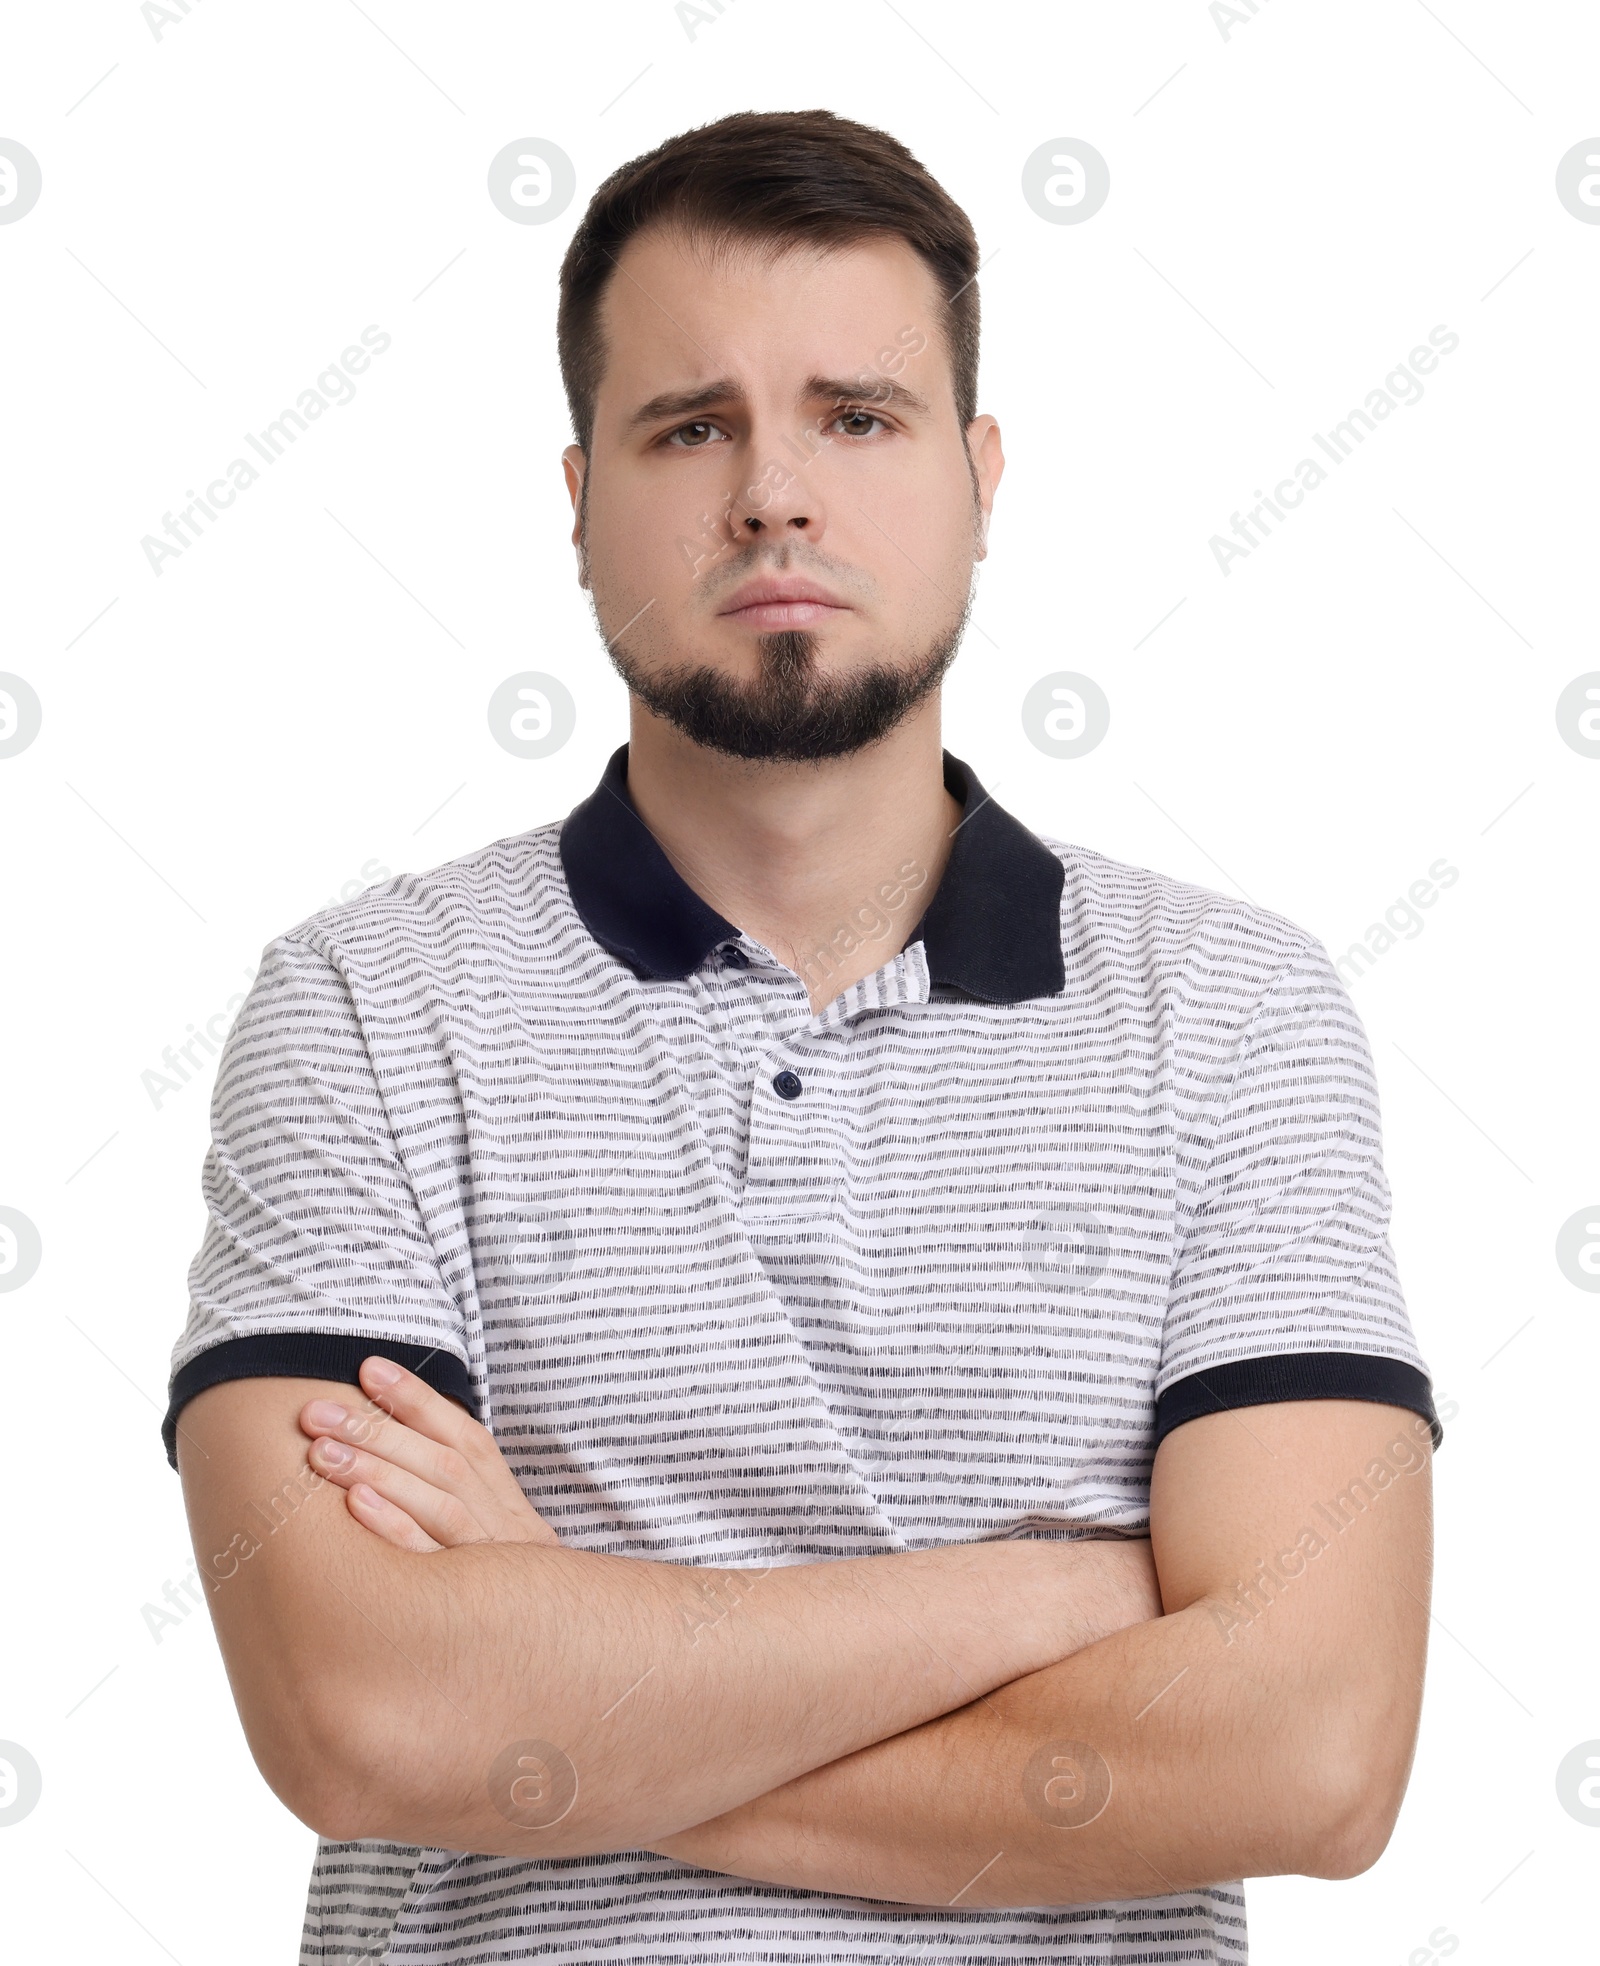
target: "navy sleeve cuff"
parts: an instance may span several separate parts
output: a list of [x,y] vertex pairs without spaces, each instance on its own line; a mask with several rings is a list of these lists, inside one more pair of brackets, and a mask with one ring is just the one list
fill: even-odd
[[1235,1360],[1176,1381],[1157,1400],[1155,1446],[1179,1425],[1208,1413],[1264,1404],[1322,1398],[1360,1400],[1406,1408],[1428,1421],[1435,1450],[1442,1444],[1443,1428],[1436,1415],[1428,1377],[1403,1361],[1381,1356],[1336,1352],[1315,1352]]
[[187,1401],[210,1386],[233,1379],[257,1377],[306,1377],[359,1385],[358,1367],[364,1358],[377,1354],[400,1364],[440,1392],[460,1402],[473,1417],[478,1417],[467,1366],[449,1351],[389,1339],[325,1333],[295,1332],[255,1334],[224,1341],[198,1354],[174,1375],[169,1390],[169,1405],[160,1430],[170,1465],[177,1469],[176,1434],[179,1413]]

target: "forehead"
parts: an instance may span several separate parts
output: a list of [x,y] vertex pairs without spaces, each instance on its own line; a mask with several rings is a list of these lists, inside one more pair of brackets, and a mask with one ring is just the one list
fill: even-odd
[[620,254],[599,313],[607,354],[596,407],[602,424],[624,417],[633,403],[663,388],[729,374],[753,391],[765,387],[791,394],[796,377],[814,373],[848,375],[883,367],[883,357],[920,343],[927,351],[914,362],[919,390],[933,398],[951,393],[941,334],[942,299],[931,270],[902,238],[887,234],[827,250],[806,243],[774,247],[740,243],[714,248],[675,229],[653,228],[635,235]]

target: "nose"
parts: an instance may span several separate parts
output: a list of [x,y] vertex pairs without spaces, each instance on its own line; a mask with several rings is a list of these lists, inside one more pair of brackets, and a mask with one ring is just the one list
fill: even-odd
[[817,541],[825,530],[826,516],[818,474],[811,467],[819,449],[817,431],[810,426],[794,427],[759,418],[752,426],[741,462],[743,473],[728,516],[736,539],[748,540],[757,536],[803,534],[811,544]]

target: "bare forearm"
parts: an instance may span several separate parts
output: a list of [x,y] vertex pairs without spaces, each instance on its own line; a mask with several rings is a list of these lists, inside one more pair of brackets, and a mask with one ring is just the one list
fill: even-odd
[[[961,1706],[1124,1621],[1104,1613],[1104,1566],[1111,1546],[1002,1543],[757,1571],[714,1571],[523,1545],[479,1544],[418,1560],[383,1552],[359,1614],[375,1628],[348,1633],[365,1685],[350,1688],[362,1731],[351,1765],[349,1834],[446,1848],[559,1856],[634,1847],[725,1812],[794,1778]],[[506,1759],[515,1742],[538,1744]]]
[[[212,1586],[211,1609],[251,1748],[268,1780],[301,1818],[329,1835],[517,1855],[566,1855],[630,1848],[725,1812],[810,1770],[927,1721],[1159,1608],[1150,1544],[1112,1540],[997,1542],[757,1570],[724,1570],[563,1550],[521,1492],[489,1434],[412,1374],[388,1390],[396,1408],[352,1413],[338,1383],[267,1378],[219,1383],[190,1402],[178,1451],[195,1543]],[[353,1487],[283,1477],[305,1457],[311,1431],[317,1457],[335,1434],[355,1444],[330,1462]],[[400,1510],[394,1540],[366,1526],[376,1504]]]
[[[902,1902],[1007,1906],[1096,1902],[1281,1872],[1345,1876],[1376,1859],[1398,1811],[1416,1731],[1427,1630],[1430,1510],[1427,1455],[1391,1408],[1253,1410],[1247,1429],[1225,1416],[1192,1422],[1170,1440],[1156,1469],[1156,1502],[1171,1526],[1157,1548],[1173,1614],[1134,1625],[969,1707],[811,1773],[716,1820],[652,1846],[685,1861],[759,1880]],[[1317,1504],[1365,1468],[1368,1500],[1346,1519]],[[1216,1581],[1250,1573],[1248,1551],[1279,1552],[1248,1587]]]
[[[779,1884],[908,1903],[1013,1906],[1083,1903],[1153,1895],[1240,1877],[1296,1871],[1338,1876],[1359,1865],[1360,1824],[1343,1779],[1356,1757],[1356,1743],[1341,1736],[1339,1699],[1328,1688],[1288,1684],[1266,1637],[1224,1646],[1206,1605],[1127,1630],[966,1708],[820,1769],[717,1820],[651,1846],[692,1864]],[[1415,1712],[1389,1715],[1392,1738],[1408,1742]]]

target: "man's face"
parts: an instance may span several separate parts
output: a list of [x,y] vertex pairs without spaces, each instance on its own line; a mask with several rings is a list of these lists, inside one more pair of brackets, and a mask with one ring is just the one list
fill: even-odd
[[[842,755],[882,736],[936,685],[958,642],[1003,460],[993,418],[959,427],[933,275],[903,241],[885,238],[825,253],[803,248],[772,260],[746,249],[713,260],[675,231],[636,234],[622,253],[602,306],[607,350],[589,459],[575,445],[565,452],[581,572],[613,660],[643,704],[700,743],[744,757],[811,758]],[[757,583],[806,584],[814,597],[762,599]]]

